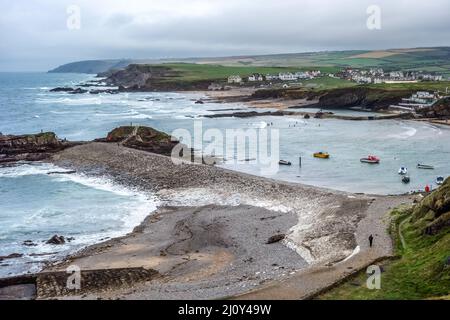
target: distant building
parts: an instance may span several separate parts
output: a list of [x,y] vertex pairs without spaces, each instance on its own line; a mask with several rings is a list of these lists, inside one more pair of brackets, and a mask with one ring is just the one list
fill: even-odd
[[280,73],[279,75],[279,79],[283,81],[293,81],[298,80],[298,78],[295,74],[289,73]]
[[265,78],[266,78],[267,81],[277,80],[281,79],[279,77],[279,75],[273,75],[267,74]]
[[259,82],[264,81],[264,77],[262,75],[258,74],[254,74],[248,77],[248,79],[249,82]]
[[425,91],[418,91],[409,98],[404,98],[400,104],[399,102],[399,106],[404,109],[409,109],[413,111],[427,107],[429,107],[433,105],[439,99],[439,95],[436,93],[432,93]]
[[233,84],[238,84],[242,83],[242,78],[238,75],[233,75],[228,77],[228,83]]

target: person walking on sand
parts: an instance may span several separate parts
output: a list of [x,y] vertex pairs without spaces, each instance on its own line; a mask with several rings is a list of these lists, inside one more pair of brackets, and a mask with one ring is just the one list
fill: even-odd
[[374,238],[373,235],[370,235],[368,239],[369,241],[370,248],[374,247],[373,246],[373,242]]

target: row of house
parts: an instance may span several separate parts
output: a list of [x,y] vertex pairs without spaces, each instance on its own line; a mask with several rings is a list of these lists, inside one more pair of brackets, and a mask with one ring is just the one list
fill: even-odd
[[[275,81],[296,81],[300,79],[312,79],[321,75],[321,71],[306,71],[302,72],[291,73],[291,72],[275,74],[269,74],[265,75],[259,74],[254,74],[248,77],[247,80],[249,82]],[[241,76],[237,75],[232,75],[228,77],[228,83],[233,84],[238,84],[243,82],[245,80]]]
[[352,81],[363,84],[367,83],[371,84],[372,83],[376,84],[381,83],[412,83],[422,81],[442,81],[443,79],[442,75],[431,74],[425,73],[418,71],[398,71],[384,72],[384,70],[380,68],[375,68],[367,70],[363,70],[353,69],[347,68],[339,74],[340,78],[346,79]]

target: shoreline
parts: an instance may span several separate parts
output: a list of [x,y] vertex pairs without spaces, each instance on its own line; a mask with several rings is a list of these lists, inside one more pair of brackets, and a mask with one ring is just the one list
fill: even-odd
[[[290,278],[300,271],[319,265],[335,266],[350,256],[359,244],[356,234],[374,199],[383,203],[390,199],[405,199],[401,196],[396,197],[359,195],[267,179],[204,165],[186,164],[177,167],[172,164],[170,158],[104,143],[91,143],[60,152],[54,156],[52,162],[64,168],[72,168],[87,174],[102,175],[106,174],[118,183],[157,193],[164,203],[155,214],[149,216],[131,234],[89,247],[43,271],[56,271],[68,262],[79,264],[88,269],[147,267],[159,273],[162,277],[145,283],[132,283],[129,287],[71,297],[78,299],[87,299],[96,297],[158,299],[163,290],[165,298],[210,299],[241,295],[274,281],[278,283]],[[286,234],[285,241],[267,245],[268,238],[278,234]],[[191,236],[190,240],[182,239],[183,245],[174,241],[187,231]],[[269,258],[261,258],[266,253],[275,260],[271,264],[263,263]],[[212,238],[208,228],[218,228]],[[166,251],[167,247],[178,247],[176,252]],[[152,244],[151,249],[141,246],[148,241]],[[256,228],[252,233],[247,227]],[[244,217],[249,223],[241,223]],[[203,204],[199,199],[208,199]],[[161,232],[162,226],[169,228]],[[255,252],[249,255],[245,252]]]

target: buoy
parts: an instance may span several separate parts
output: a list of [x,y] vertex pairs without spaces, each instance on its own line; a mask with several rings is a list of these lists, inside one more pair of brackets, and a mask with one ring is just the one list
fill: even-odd
[[426,185],[425,190],[425,192],[429,193],[430,192],[430,188],[429,185]]

